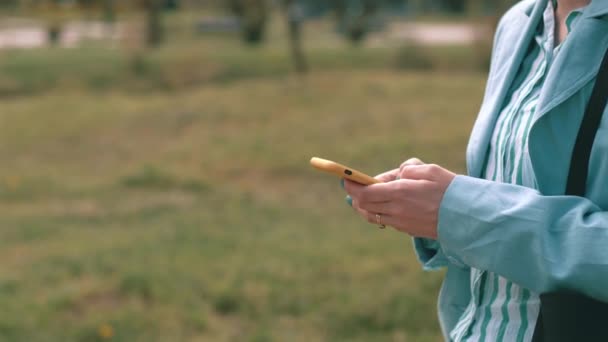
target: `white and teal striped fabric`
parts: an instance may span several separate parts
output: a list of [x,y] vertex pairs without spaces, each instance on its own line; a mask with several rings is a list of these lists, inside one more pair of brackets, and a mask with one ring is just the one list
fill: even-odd
[[[494,181],[521,185],[532,188],[538,188],[532,169],[526,156],[528,135],[546,74],[560,48],[554,46],[555,21],[554,17],[555,1],[549,1],[536,37],[514,81],[504,107],[497,119],[486,161],[485,178]],[[471,301],[450,336],[454,342],[471,341],[492,342],[499,341],[531,341],[539,310],[539,300],[538,295],[496,274],[472,268],[471,275]],[[566,21],[569,30],[573,29],[584,8],[571,12]]]

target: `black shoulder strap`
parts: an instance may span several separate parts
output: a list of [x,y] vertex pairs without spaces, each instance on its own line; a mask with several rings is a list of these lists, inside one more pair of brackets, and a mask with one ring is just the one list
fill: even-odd
[[584,197],[586,190],[586,184],[592,147],[598,129],[608,100],[608,50],[607,50],[596,78],[596,83],[586,109],[577,137],[571,160],[568,179],[566,189],[566,195],[571,195]]
[[[533,337],[533,342],[557,342],[566,341],[570,342],[580,340],[581,336],[585,336],[585,341],[608,341],[608,327],[606,323],[608,316],[608,303],[598,301],[573,292],[553,292],[540,295],[541,306]],[[593,91],[587,106],[576,140],[572,155],[566,190],[566,195],[585,196],[591,150],[608,100],[608,50],[605,55],[598,73]]]

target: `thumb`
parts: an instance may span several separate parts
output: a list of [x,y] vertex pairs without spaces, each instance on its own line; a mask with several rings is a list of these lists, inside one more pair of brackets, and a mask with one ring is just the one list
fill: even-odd
[[400,172],[400,169],[394,169],[389,171],[388,171],[373,177],[385,183],[387,182],[391,182],[397,179]]
[[405,167],[415,165],[424,165],[424,162],[417,158],[410,158],[401,164],[400,167],[397,178],[407,178],[402,176],[403,171]]
[[400,175],[401,179],[422,180],[432,180],[434,179],[433,175],[433,171],[436,165],[426,164],[420,165],[406,165],[401,168]]
[[401,164],[401,168],[405,166],[412,165],[424,165],[425,163],[420,160],[421,159],[415,158],[410,158]]

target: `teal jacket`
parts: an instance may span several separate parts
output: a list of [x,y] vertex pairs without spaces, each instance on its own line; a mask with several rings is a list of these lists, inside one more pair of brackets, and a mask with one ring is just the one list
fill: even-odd
[[608,301],[608,112],[604,116],[592,150],[586,198],[564,196],[572,149],[602,58],[608,47],[608,0],[593,0],[563,46],[546,78],[530,133],[528,150],[525,156],[523,172],[536,178],[539,190],[480,179],[494,125],[512,81],[540,22],[548,0],[525,0],[513,7],[500,21],[495,38],[491,66],[484,99],[472,132],[467,150],[468,176],[457,176],[450,185],[442,201],[439,213],[437,241],[415,239],[415,249],[425,269],[448,267],[438,302],[441,327],[446,339],[470,301],[470,267],[494,272],[538,294],[558,289],[573,289],[600,300]]

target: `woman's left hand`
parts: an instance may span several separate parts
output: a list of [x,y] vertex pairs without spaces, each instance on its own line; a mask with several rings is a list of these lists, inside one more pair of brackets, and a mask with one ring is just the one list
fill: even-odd
[[448,187],[456,175],[442,167],[432,164],[402,166],[397,180],[365,186],[345,179],[345,190],[352,198],[352,207],[370,223],[387,225],[416,237],[437,239],[437,226],[440,204]]

